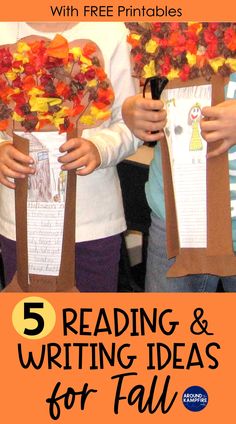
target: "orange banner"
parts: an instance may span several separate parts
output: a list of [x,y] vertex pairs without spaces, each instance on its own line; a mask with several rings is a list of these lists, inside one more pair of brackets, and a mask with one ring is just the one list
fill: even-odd
[[200,0],[193,2],[186,0],[156,1],[144,0],[123,0],[115,1],[105,0],[101,1],[93,0],[82,0],[67,3],[59,0],[41,0],[39,4],[28,0],[17,1],[5,3],[1,11],[1,21],[46,21],[60,20],[89,21],[186,21],[190,20],[207,21],[232,21],[236,20],[236,10],[234,0],[226,0],[224,3],[218,2]]
[[[101,422],[119,423],[131,420],[137,423],[172,422],[177,419],[183,423],[231,422],[235,415],[234,408],[235,344],[234,340],[235,306],[236,295],[198,294],[145,294],[92,295],[88,294],[44,294],[36,295],[2,294],[0,298],[1,340],[0,362],[1,372],[1,422],[48,423],[56,422],[66,424]],[[200,394],[194,393],[195,387],[202,389]]]

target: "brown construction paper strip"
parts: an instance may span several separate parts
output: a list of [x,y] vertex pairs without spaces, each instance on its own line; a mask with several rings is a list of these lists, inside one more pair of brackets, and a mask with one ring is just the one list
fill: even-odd
[[[231,218],[230,213],[230,199],[229,180],[228,157],[227,153],[207,161],[207,249],[191,248],[180,248],[179,243],[177,219],[169,154],[166,140],[161,141],[161,147],[166,214],[167,248],[168,258],[176,257],[175,264],[168,270],[167,277],[178,277],[190,274],[214,274],[223,276],[230,275],[236,275],[236,258],[233,251]],[[219,76],[213,76],[210,83],[212,84],[212,106],[224,100],[224,80]],[[204,78],[199,78],[185,83],[180,81],[172,81],[168,84],[167,89],[188,86],[193,86],[209,84]],[[217,144],[215,142],[213,146],[208,146],[208,151],[216,148]]]
[[166,221],[166,233],[167,247],[168,257],[171,258],[177,256],[179,252],[179,242],[178,229],[176,208],[175,201],[174,191],[172,178],[172,174],[170,160],[168,147],[166,139],[161,140],[162,171],[163,169],[164,194],[165,199]]
[[[15,193],[15,208],[16,230],[16,242],[17,264],[17,279],[22,291],[28,291],[29,287],[28,282],[28,260],[27,237],[27,198],[28,178],[27,175],[25,179],[16,179],[15,182],[16,186]],[[13,140],[14,146],[23,153],[27,155],[29,154],[29,144],[27,140],[15,134],[14,133]]]

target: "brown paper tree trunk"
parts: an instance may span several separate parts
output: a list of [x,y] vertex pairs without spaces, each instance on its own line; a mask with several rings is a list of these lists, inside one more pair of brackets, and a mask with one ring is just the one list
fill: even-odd
[[[27,190],[28,182],[26,177],[23,181],[18,179],[16,182],[16,225],[17,250],[17,273],[14,277],[12,282],[6,287],[5,291],[66,291],[77,290],[75,284],[75,207],[76,185],[76,175],[75,171],[68,171],[64,226],[64,231],[60,272],[58,277],[30,275],[30,286],[28,283],[28,264],[27,241]],[[82,92],[80,87],[80,94],[82,98],[81,103],[85,109],[78,115],[70,117],[70,121],[75,124],[76,129],[73,134],[68,134],[69,138],[80,136],[85,128],[98,127],[105,121],[103,117],[99,122],[96,118],[92,125],[80,124],[80,119],[83,113],[90,114],[93,103],[91,93],[86,87]],[[99,47],[92,41],[88,39],[78,39],[68,43],[68,48],[78,47],[83,49],[88,43],[92,51],[91,60],[95,62],[103,69],[105,68],[103,55]],[[58,49],[51,45],[53,41],[41,36],[32,35],[21,38],[20,42],[33,43],[36,41],[42,41],[46,42],[47,48],[51,46],[52,50]],[[21,151],[27,154],[29,151],[28,141],[14,134],[13,141],[16,147]],[[66,82],[69,76],[68,69],[62,67],[58,75],[57,71],[53,79]],[[9,123],[8,133],[12,134],[13,127],[22,132],[22,125],[14,121]],[[112,89],[112,85],[107,76],[104,77],[97,87],[106,85],[106,87]],[[1,46],[9,49],[13,55],[17,50],[18,39],[17,43]],[[71,76],[75,76],[80,70],[79,62],[70,70]],[[74,106],[71,101],[68,100],[63,102],[63,106],[69,107]],[[112,107],[113,100],[110,99],[104,110],[108,110]],[[58,57],[54,50],[51,57]],[[48,125],[48,130],[56,130],[55,126],[50,129]]]
[[[230,194],[228,160],[228,153],[207,160],[207,248],[180,248],[179,241],[176,209],[170,161],[167,140],[161,141],[161,147],[164,187],[166,211],[167,253],[169,258],[176,257],[176,261],[169,270],[167,274],[168,277],[178,277],[190,274],[210,274],[222,276],[236,275],[236,257],[233,250],[232,231],[230,208]],[[211,79],[212,87],[212,105],[222,102],[224,98],[224,80],[220,77],[216,76]],[[167,88],[173,88],[204,84],[209,83],[202,78],[200,79],[186,82],[174,81],[168,84]],[[208,145],[208,152],[217,147],[217,142],[212,146]]]

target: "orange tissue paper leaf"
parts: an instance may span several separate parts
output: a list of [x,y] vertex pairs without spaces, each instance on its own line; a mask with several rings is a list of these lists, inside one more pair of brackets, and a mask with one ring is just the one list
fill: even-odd
[[100,67],[95,69],[96,74],[100,81],[101,81],[105,80],[107,76],[103,68]]
[[38,131],[39,131],[46,126],[51,124],[51,121],[48,119],[40,119],[37,124],[36,128],[34,128]]
[[50,56],[57,58],[66,59],[68,58],[69,48],[69,46],[67,40],[61,35],[59,34],[58,33],[50,43],[47,49],[47,55]]
[[7,129],[9,122],[8,120],[3,120],[1,121],[0,122],[0,131],[3,131]]
[[32,89],[36,85],[35,80],[33,77],[34,76],[28,75],[30,76],[26,75],[28,76],[24,77],[23,82],[23,89],[28,91]]
[[97,49],[95,44],[93,43],[87,43],[83,48],[83,53],[85,56],[89,56],[94,53],[95,53]]
[[76,116],[80,114],[84,111],[85,107],[84,105],[78,105],[74,107],[69,109],[67,113],[68,116]]
[[101,110],[105,109],[107,106],[107,104],[102,102],[98,102],[94,101],[92,105],[97,108]]
[[206,55],[205,54],[203,55],[198,55],[197,58],[197,65],[199,68],[203,68],[207,61]]

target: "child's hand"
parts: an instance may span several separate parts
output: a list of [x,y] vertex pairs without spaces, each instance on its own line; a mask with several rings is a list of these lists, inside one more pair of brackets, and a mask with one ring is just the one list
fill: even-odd
[[96,146],[90,141],[86,139],[80,138],[72,138],[64,143],[60,148],[61,153],[67,152],[57,160],[63,164],[61,168],[68,171],[68,170],[77,169],[76,173],[79,175],[87,175],[94,171],[101,163],[101,160],[99,152]]
[[29,166],[34,163],[33,159],[29,156],[22,153],[15,148],[11,142],[2,142],[0,145],[0,182],[7,187],[14,189],[16,184],[12,182],[8,178],[25,178],[27,174],[31,174],[35,173],[35,169]]
[[209,143],[218,141],[222,141],[221,145],[213,151],[207,155],[208,158],[217,156],[227,151],[232,146],[236,143],[236,100],[228,100],[221,103],[216,106],[210,107],[204,107],[202,110],[202,114],[204,118],[201,121],[201,130],[203,138]]
[[[160,100],[155,100],[148,98],[143,98],[141,94],[127,98],[123,104],[122,109],[122,113],[124,121],[128,127],[134,134],[137,137],[145,142],[150,142],[160,140],[164,135],[163,129],[166,124],[166,112],[163,108],[163,102]],[[150,132],[158,132],[154,134]]]

